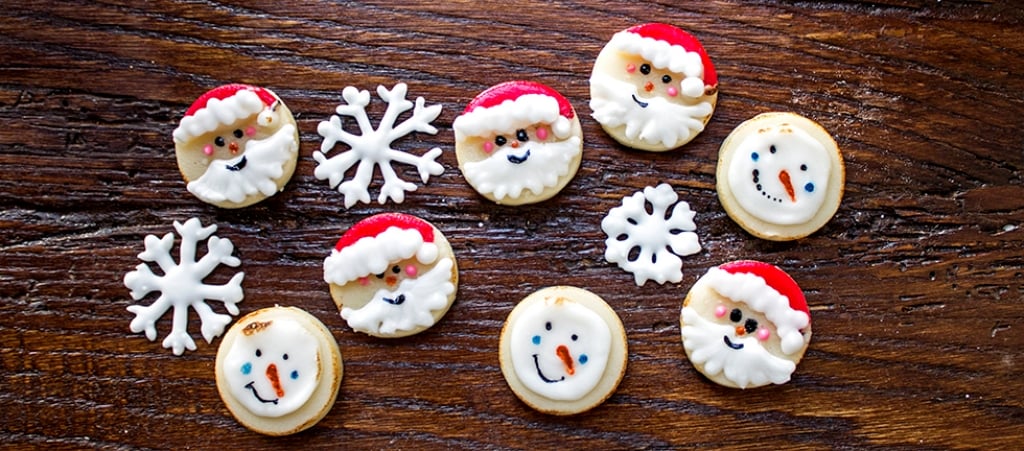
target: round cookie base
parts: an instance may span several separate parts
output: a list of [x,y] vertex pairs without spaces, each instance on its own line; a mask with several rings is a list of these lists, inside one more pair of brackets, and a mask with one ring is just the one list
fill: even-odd
[[[524,298],[510,313],[503,326],[499,344],[499,360],[502,373],[513,393],[523,402],[535,410],[546,414],[562,416],[573,415],[587,411],[601,404],[613,394],[624,376],[627,364],[628,348],[624,327],[619,317],[605,301],[592,292],[572,286],[553,286],[536,291]],[[521,381],[515,372],[511,354],[511,326],[531,303],[542,302],[547,297],[560,297],[569,299],[593,310],[607,323],[612,333],[612,345],[608,358],[608,364],[601,379],[591,392],[580,399],[573,401],[558,401],[543,396],[529,389]]]
[[[738,125],[723,142],[720,148],[716,172],[716,189],[721,204],[728,215],[743,229],[756,237],[772,241],[789,241],[803,238],[815,232],[828,223],[838,210],[843,196],[845,183],[845,168],[841,152],[831,135],[818,123],[794,113],[784,112],[771,112],[760,114]],[[822,207],[811,219],[803,223],[788,225],[772,223],[756,217],[749,213],[742,207],[729,186],[728,171],[738,147],[747,137],[766,125],[777,125],[788,122],[797,126],[823,145],[832,159],[832,167],[827,194]]]

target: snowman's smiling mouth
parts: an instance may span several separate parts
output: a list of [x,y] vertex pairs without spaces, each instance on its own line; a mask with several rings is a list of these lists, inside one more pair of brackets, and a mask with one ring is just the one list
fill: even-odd
[[507,159],[510,163],[515,164],[521,164],[525,162],[530,156],[530,150],[528,149],[522,156],[518,156],[511,154],[507,154]]
[[735,350],[739,350],[743,348],[744,347],[744,343],[733,343],[728,336],[723,336],[724,342],[727,346]]
[[647,108],[649,104],[649,102],[643,102],[639,100],[635,94],[632,94],[632,100],[638,105],[642,108]]
[[262,403],[269,404],[273,404],[277,405],[280,398],[270,399],[265,399],[260,396],[258,392],[254,386],[255,381],[253,381],[244,386],[251,391],[256,399]]
[[555,383],[560,382],[565,380],[565,376],[563,376],[559,379],[550,379],[544,375],[542,371],[539,366],[538,354],[533,354],[533,358],[537,372],[538,376],[546,383]]

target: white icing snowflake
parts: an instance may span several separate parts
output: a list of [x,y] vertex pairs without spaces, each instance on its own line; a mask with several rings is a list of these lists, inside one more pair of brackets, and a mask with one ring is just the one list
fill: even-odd
[[[124,276],[124,283],[131,291],[133,299],[138,301],[154,290],[161,293],[158,299],[148,306],[133,305],[126,308],[137,316],[130,322],[130,329],[134,334],[144,331],[150,342],[156,339],[156,321],[173,307],[172,330],[161,343],[164,348],[172,348],[175,355],[181,355],[185,349],[195,350],[197,346],[187,331],[189,306],[200,315],[202,336],[208,343],[223,333],[225,327],[233,319],[229,315],[214,313],[204,300],[220,300],[231,315],[238,315],[240,309],[235,305],[243,299],[241,283],[245,273],[238,272],[225,285],[207,285],[202,281],[220,264],[236,267],[241,263],[239,259],[231,255],[234,247],[230,240],[211,235],[216,231],[217,225],[203,227],[197,218],[191,218],[183,224],[175,220],[174,226],[181,238],[180,251],[180,263],[175,262],[171,253],[175,238],[173,233],[168,233],[161,238],[150,234],[144,238],[145,250],[137,256],[145,262],[155,262],[163,272],[162,276],[154,274],[146,263],[142,263]],[[207,253],[196,261],[197,243],[207,239]]]
[[[424,184],[431,175],[440,175],[444,170],[443,166],[435,161],[442,153],[441,149],[435,147],[422,156],[417,156],[390,148],[392,142],[413,132],[436,134],[437,129],[429,123],[437,118],[441,111],[441,105],[426,107],[423,97],[417,97],[412,116],[400,123],[396,124],[399,115],[413,107],[413,102],[406,100],[407,84],[399,83],[390,91],[383,86],[378,86],[377,95],[389,105],[376,130],[367,116],[366,108],[370,101],[370,92],[350,86],[343,89],[342,95],[347,104],[339,105],[329,121],[323,121],[318,126],[318,133],[325,138],[319,151],[314,151],[313,157],[319,163],[314,172],[315,177],[321,180],[328,179],[330,185],[344,195],[345,208],[349,208],[357,202],[370,203],[370,195],[368,189],[373,177],[374,166],[379,166],[384,182],[378,197],[378,203],[383,204],[390,198],[397,203],[403,202],[405,191],[416,191],[416,185],[401,179],[390,165],[392,161],[415,166]],[[361,135],[354,135],[343,130],[341,115],[354,118],[360,130]],[[349,145],[351,149],[329,158],[324,155],[339,141]],[[359,163],[353,179],[343,182],[345,172]]]
[[[643,190],[623,199],[621,206],[613,208],[602,221],[601,226],[607,236],[605,257],[608,262],[615,263],[625,271],[633,273],[636,285],[641,286],[651,279],[662,285],[667,281],[677,283],[682,280],[682,260],[678,257],[695,254],[701,250],[693,218],[695,213],[691,211],[687,202],[678,202],[678,196],[670,185],[662,183],[656,187],[647,187]],[[647,212],[646,203],[651,204],[651,212]],[[671,206],[671,214],[667,214]]]

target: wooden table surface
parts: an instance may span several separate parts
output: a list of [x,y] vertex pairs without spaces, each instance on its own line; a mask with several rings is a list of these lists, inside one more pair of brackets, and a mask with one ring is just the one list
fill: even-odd
[[[81,0],[66,2],[4,2],[0,19],[0,288],[0,447],[114,448],[575,449],[672,448],[1019,448],[1024,442],[1024,252],[1024,76],[1024,13],[1018,5],[965,1],[884,0],[876,2],[530,2],[338,2]],[[245,275],[242,314],[276,304],[302,307],[329,326],[344,355],[345,375],[336,405],[317,426],[296,435],[276,439],[250,432],[235,421],[218,396],[212,364],[220,341],[202,342],[194,312],[189,325],[199,349],[177,356],[129,330],[131,298],[121,279],[138,264],[145,235],[172,232],[172,222],[192,217],[218,224],[218,235],[233,240]],[[789,384],[745,391],[722,388],[701,377],[685,358],[677,319],[685,292],[707,268],[733,259],[758,259],[781,266],[801,284],[811,306],[815,335]],[[720,143],[739,122],[765,111],[792,111],[816,120],[833,134],[846,157],[846,194],[836,216],[817,233],[795,242],[775,243],[753,238],[726,216],[715,193],[715,164]],[[680,150],[661,154],[631,151],[614,143],[590,116],[588,79],[595,56],[615,31],[650,20],[675,24],[701,38],[721,76],[719,104],[704,133]],[[554,417],[535,412],[515,398],[498,369],[498,334],[505,318],[518,299],[555,283],[581,286],[605,298],[621,316],[628,334],[629,368],[616,393],[601,406],[575,417]],[[408,339],[382,340],[355,333],[341,319],[323,280],[323,259],[344,230],[365,216],[386,211],[408,212],[435,223],[452,242],[460,268],[459,297],[436,327]],[[523,207],[499,207],[474,192],[457,169],[451,124],[470,99],[488,86],[511,79],[537,80],[569,97],[582,118],[585,146],[582,168],[566,189],[550,201]],[[274,89],[297,115],[301,142],[298,170],[282,193],[255,206],[233,211],[208,206],[188,193],[176,165],[171,133],[193,99],[214,86],[234,81]],[[445,170],[399,204],[343,206],[341,195],[313,176],[318,121],[328,119],[346,85],[369,89],[406,82],[412,95],[443,106],[436,136],[420,134],[395,144],[414,153],[439,145]],[[633,277],[605,260],[601,218],[626,195],[658,182],[669,182],[694,209],[704,251],[685,259],[682,283],[634,285]],[[225,280],[234,272],[222,267],[210,279]],[[161,340],[170,326],[169,314],[159,323]]]

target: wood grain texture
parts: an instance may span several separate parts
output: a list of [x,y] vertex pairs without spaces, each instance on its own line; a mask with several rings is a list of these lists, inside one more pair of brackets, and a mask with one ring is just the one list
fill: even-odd
[[[1017,3],[900,0],[853,2],[502,2],[200,2],[108,1],[5,2],[0,13],[0,292],[0,442],[4,448],[338,448],[359,449],[888,448],[1018,448],[1024,441],[1024,290],[1024,141],[1023,12]],[[171,222],[195,216],[220,226],[218,234],[234,241],[246,275],[243,313],[274,304],[301,306],[333,329],[347,367],[338,402],[322,422],[306,432],[280,439],[253,434],[235,422],[217,395],[212,367],[219,339],[179,357],[129,330],[131,298],[121,278],[136,265],[144,235],[171,232]],[[724,389],[701,378],[684,357],[677,318],[686,289],[709,267],[738,258],[760,259],[783,267],[801,284],[813,311],[814,338],[790,384],[747,391]],[[792,111],[816,120],[833,133],[847,160],[846,196],[835,218],[816,234],[796,242],[772,243],[748,236],[724,214],[713,188],[717,148],[734,126],[762,111]],[[451,311],[434,329],[407,339],[381,340],[353,333],[339,316],[322,281],[322,261],[341,232],[366,215],[397,209],[436,223],[453,244],[461,271],[460,293]],[[614,396],[591,412],[563,419],[536,413],[518,401],[505,384],[497,363],[498,334],[508,312],[525,294],[554,283],[581,286],[601,295],[619,312],[628,333],[628,373]],[[719,105],[705,132],[681,150],[663,154],[636,152],[617,146],[589,116],[588,80],[594,57],[615,31],[650,20],[676,24],[702,39],[721,76]],[[578,175],[561,194],[544,203],[516,208],[496,206],[473,192],[456,168],[451,123],[470,99],[488,86],[510,79],[533,79],[557,88],[571,100],[583,120],[586,153]],[[302,140],[298,170],[284,192],[256,206],[229,212],[203,204],[188,193],[177,170],[170,135],[185,108],[203,91],[231,81],[271,87],[296,114]],[[395,144],[414,153],[439,145],[446,171],[396,205],[363,204],[344,210],[341,195],[313,177],[316,124],[330,115],[345,85],[367,89],[407,82],[411,94],[443,105],[436,135],[418,135]],[[671,183],[696,212],[704,251],[685,260],[682,283],[635,287],[632,276],[605,262],[600,219],[625,196],[660,181]],[[224,269],[211,278],[223,282],[233,273]]]

